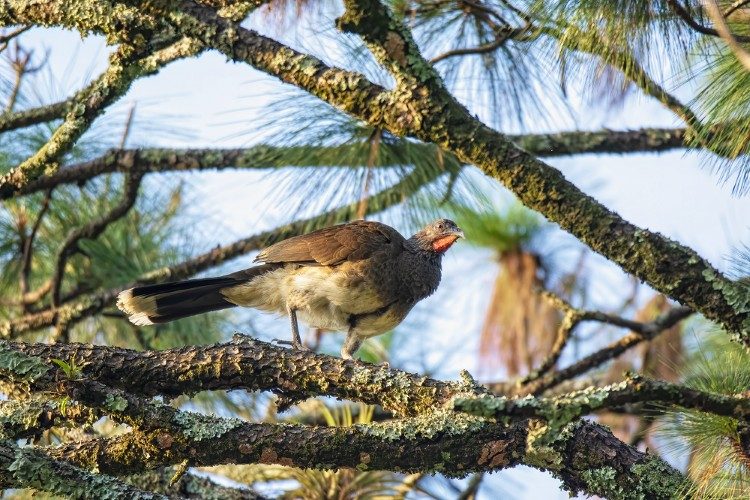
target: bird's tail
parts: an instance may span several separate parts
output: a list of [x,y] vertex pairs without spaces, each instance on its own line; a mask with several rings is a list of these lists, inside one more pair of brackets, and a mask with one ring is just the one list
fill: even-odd
[[269,264],[254,267],[235,273],[220,277],[189,280],[142,286],[125,290],[118,295],[117,307],[127,314],[130,322],[140,326],[167,322],[186,317],[237,306],[227,300],[222,293],[223,289],[245,283],[277,267]]

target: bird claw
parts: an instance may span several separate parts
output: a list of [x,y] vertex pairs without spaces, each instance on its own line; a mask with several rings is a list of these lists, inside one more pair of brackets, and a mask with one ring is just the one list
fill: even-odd
[[273,342],[279,345],[288,346],[295,350],[304,351],[310,351],[312,350],[303,344],[292,341],[285,340],[279,339],[273,339],[272,343]]

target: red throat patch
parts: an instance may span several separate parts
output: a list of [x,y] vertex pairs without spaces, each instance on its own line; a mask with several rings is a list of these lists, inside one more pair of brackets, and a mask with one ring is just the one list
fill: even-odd
[[440,253],[444,252],[451,247],[454,242],[459,238],[454,235],[449,235],[437,239],[432,242],[432,246],[433,250]]

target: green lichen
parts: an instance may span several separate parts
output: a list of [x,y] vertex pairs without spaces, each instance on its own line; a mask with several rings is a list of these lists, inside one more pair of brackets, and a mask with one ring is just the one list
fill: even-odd
[[126,399],[119,395],[107,394],[104,405],[105,409],[106,409],[112,412],[116,412],[121,413],[127,408],[129,403]]
[[416,417],[366,425],[358,424],[359,430],[365,434],[372,435],[387,441],[399,441],[405,439],[412,440],[418,438],[430,439],[440,435],[455,436],[478,431],[488,423],[485,419],[465,413],[457,413],[449,409],[440,408]]
[[566,425],[558,429],[553,429],[543,421],[533,419],[528,422],[525,456],[524,462],[530,466],[545,470],[558,471],[564,466],[564,456],[567,443],[582,423],[580,420]]
[[684,497],[687,490],[688,483],[679,473],[664,462],[654,457],[650,457],[645,461],[633,465],[627,474],[619,475],[614,468],[608,466],[586,470],[581,473],[581,478],[586,485],[586,492],[604,496],[609,499],[616,500],[657,500]]
[[45,409],[45,404],[38,401],[19,402],[15,401],[7,401],[0,403],[0,439],[6,439],[13,438],[16,433],[17,429],[27,430],[37,426],[39,417]]
[[611,500],[624,500],[628,499],[637,500],[644,500],[642,495],[633,491],[628,492],[627,496],[621,486],[617,484],[617,472],[613,467],[605,467],[587,470],[581,472],[581,478],[587,486],[586,491],[604,495]]
[[15,380],[22,380],[32,382],[44,376],[52,367],[36,357],[20,353],[6,345],[0,345],[0,372],[9,377]]
[[685,497],[690,487],[690,483],[677,471],[670,466],[665,462],[650,455],[646,461],[638,463],[631,467],[631,481],[636,487],[637,491],[643,495],[643,498],[654,499],[680,498]]
[[207,416],[185,411],[180,411],[175,414],[173,421],[181,430],[186,437],[195,441],[200,441],[219,437],[242,424],[242,420],[234,418],[222,418]]
[[132,488],[116,479],[108,476],[95,474],[79,469],[67,463],[54,461],[39,451],[31,448],[19,448],[9,441],[2,441],[0,445],[10,452],[14,452],[13,460],[7,469],[12,475],[14,481],[13,486],[31,488],[56,494],[68,498],[112,500],[121,498],[142,499],[167,498],[161,495],[139,491]]

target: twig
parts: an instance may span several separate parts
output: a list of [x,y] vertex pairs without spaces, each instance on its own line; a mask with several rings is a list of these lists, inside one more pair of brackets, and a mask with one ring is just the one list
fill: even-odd
[[571,336],[574,329],[584,318],[584,312],[573,307],[566,301],[557,295],[547,291],[543,293],[543,296],[564,313],[563,317],[559,326],[555,341],[548,356],[542,362],[539,367],[530,373],[519,382],[522,384],[527,384],[539,378],[549,371],[557,362],[562,352]]
[[726,18],[730,17],[731,15],[739,9],[747,5],[750,1],[748,0],[737,0],[723,13],[723,17]]
[[[720,31],[704,26],[696,21],[684,6],[680,2],[679,0],[666,0],[666,2],[679,17],[687,24],[696,31],[702,34],[717,37],[721,37]],[[703,0],[715,25],[716,21],[711,14],[709,4],[711,0]],[[743,42],[750,42],[750,37],[746,36],[738,36],[737,39]],[[716,13],[721,14],[721,10],[717,10]]]
[[615,358],[627,350],[642,342],[653,338],[660,333],[693,314],[692,309],[685,307],[675,307],[651,322],[642,323],[594,311],[587,311],[585,317],[581,320],[589,320],[602,322],[632,330],[632,332],[619,340],[565,368],[548,374],[523,386],[521,391],[530,394],[539,394],[558,384],[581,374],[610,360]]
[[367,161],[365,177],[361,193],[359,205],[357,209],[356,218],[359,219],[364,219],[367,211],[367,205],[369,198],[370,185],[372,174],[372,170],[376,164],[379,156],[382,133],[381,129],[375,129],[368,140],[369,152]]
[[484,473],[477,473],[472,475],[468,482],[467,486],[460,494],[457,498],[457,500],[474,500],[484,477]]
[[16,30],[6,34],[0,35],[0,44],[6,44],[13,39],[32,28],[31,24],[17,29]]
[[119,146],[119,149],[122,150],[125,148],[127,141],[129,137],[134,119],[136,108],[136,103],[133,103],[130,108],[125,122],[125,126],[123,132]]
[[743,66],[750,71],[750,53],[740,45],[739,41],[750,42],[750,37],[745,37],[733,34],[725,18],[722,14],[719,6],[715,0],[702,0],[709,15],[719,34],[732,51]]
[[528,32],[531,27],[528,25],[520,28],[501,28],[501,31],[496,31],[494,40],[485,44],[474,47],[455,49],[447,51],[432,58],[429,62],[432,64],[454,57],[466,55],[479,55],[489,53],[495,51],[503,45],[510,39],[515,39],[520,35]]
[[35,293],[29,293],[28,287],[33,253],[33,244],[44,217],[49,208],[52,196],[53,189],[49,189],[44,198],[40,210],[28,236],[24,240],[24,244],[21,259],[22,262],[20,274],[20,284],[23,308],[25,313],[28,309],[28,305],[38,300],[46,294],[49,288],[43,287]]
[[92,221],[85,225],[70,231],[57,253],[56,265],[52,280],[52,305],[57,308],[60,304],[60,292],[66,265],[68,258],[78,251],[78,242],[82,239],[95,239],[112,223],[125,216],[134,204],[144,174],[139,172],[125,176],[122,200],[107,213],[98,219]]

